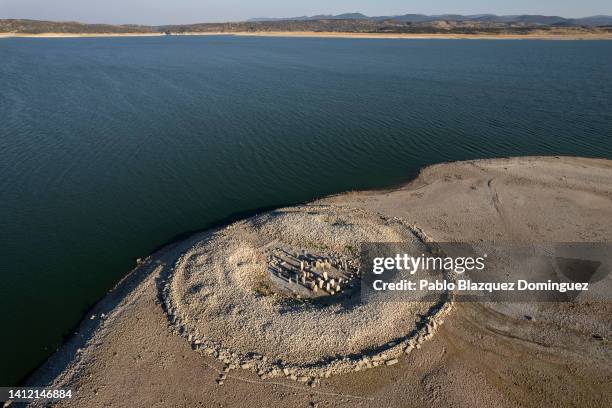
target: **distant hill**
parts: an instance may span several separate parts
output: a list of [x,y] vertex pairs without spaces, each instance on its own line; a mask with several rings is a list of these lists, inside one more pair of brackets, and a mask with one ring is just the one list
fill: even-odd
[[362,20],[371,18],[361,13],[343,13],[345,14],[333,15],[324,15],[304,16],[288,18],[255,18],[247,20],[247,22],[260,22],[283,21],[301,21],[324,20],[332,20],[353,19],[357,19]]
[[554,25],[577,26],[607,26],[612,25],[612,16],[601,15],[582,18],[566,18],[558,16],[532,15],[507,15],[499,16],[492,14],[464,15],[448,14],[437,15],[409,14],[389,16],[376,16],[370,17],[360,13],[346,13],[348,14],[330,15],[322,15],[280,18],[259,18],[247,20],[247,22],[297,21],[332,20],[350,19],[380,21],[393,21],[415,23],[421,23],[439,21],[462,22],[471,21],[485,23],[519,24],[532,25],[539,25],[550,26]]
[[612,16],[600,15],[595,16],[587,17],[584,18],[576,19],[572,20],[581,24],[587,26],[612,26]]
[[75,22],[59,22],[19,19],[5,19],[0,21],[0,33],[4,32],[33,34],[50,33],[83,34],[93,33],[98,34],[109,33],[107,34],[120,33],[149,33],[158,31],[155,28],[146,26],[130,25],[87,24]]
[[397,16],[369,17],[359,13],[350,13],[337,15],[321,15],[288,19],[256,19],[252,21],[239,22],[152,26],[130,25],[87,24],[75,22],[60,22],[12,19],[0,20],[0,33],[31,34],[53,33],[62,34],[116,34],[161,33],[173,34],[190,33],[274,32],[324,32],[347,33],[424,34],[506,34],[518,35],[548,32],[558,35],[577,33],[585,34],[612,34],[612,16],[595,16],[577,19],[568,19],[556,16],[527,15],[499,16],[489,14],[469,15],[465,16],[448,14],[431,16],[416,14],[408,14]]

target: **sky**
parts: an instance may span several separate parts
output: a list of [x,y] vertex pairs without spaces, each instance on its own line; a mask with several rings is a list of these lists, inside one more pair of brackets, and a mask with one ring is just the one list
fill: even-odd
[[479,14],[484,13],[501,14],[533,14],[556,15],[564,17],[581,17],[600,14],[612,15],[612,0],[461,0],[438,0],[422,1],[400,0],[190,0],[0,0],[0,19],[11,18],[20,18],[62,21],[78,21],[87,23],[140,24],[174,24],[204,22],[243,21],[250,18],[261,17],[289,17],[320,14],[337,14],[349,12],[359,12],[372,16],[405,14],[409,13],[426,14]]

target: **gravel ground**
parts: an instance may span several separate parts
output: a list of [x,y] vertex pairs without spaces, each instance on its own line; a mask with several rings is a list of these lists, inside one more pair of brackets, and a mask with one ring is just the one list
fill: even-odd
[[265,250],[270,244],[288,246],[297,250],[328,251],[350,255],[350,248],[359,248],[360,242],[406,242],[419,253],[426,251],[425,246],[406,224],[399,219],[382,217],[366,211],[328,206],[310,206],[280,209],[255,218],[233,224],[224,229],[212,233],[187,251],[176,264],[165,290],[165,301],[177,330],[197,348],[235,366],[246,366],[268,375],[285,375],[318,377],[390,363],[405,351],[411,339],[415,342],[424,315],[432,319],[439,309],[430,310],[438,301],[390,302],[382,301],[360,302],[358,291],[349,298],[334,304],[323,306],[258,294],[257,288],[267,277],[267,262]]

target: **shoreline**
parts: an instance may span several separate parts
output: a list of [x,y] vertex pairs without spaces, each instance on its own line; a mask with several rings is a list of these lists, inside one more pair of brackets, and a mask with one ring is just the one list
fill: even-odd
[[[234,406],[253,391],[253,397],[274,406],[276,397],[268,394],[271,386],[279,396],[304,403],[312,393],[328,400],[352,395],[365,401],[384,400],[365,384],[377,377],[378,382],[390,385],[394,383],[376,370],[333,377],[314,389],[285,379],[263,380],[247,370],[232,370],[225,387],[219,387],[213,379],[222,371],[222,365],[210,356],[191,354],[197,352],[185,339],[169,331],[167,316],[160,305],[159,292],[164,283],[162,278],[165,269],[173,267],[175,259],[213,230],[225,228],[221,225],[170,243],[147,256],[86,313],[76,327],[76,332],[24,382],[29,385],[69,386],[78,390],[79,397],[72,403],[78,406],[95,406],[122,399],[121,384],[139,378],[155,378],[159,355],[163,356],[163,372],[177,379],[169,385],[170,392],[155,396],[169,401],[186,396],[193,402],[201,398],[201,391],[193,392],[189,390],[208,390],[206,401],[212,404],[216,395],[232,395],[236,397],[228,406]],[[550,176],[562,174],[570,176],[570,182],[585,186],[580,178],[587,174],[591,182],[612,171],[612,161],[603,159],[555,156],[485,159],[438,163],[421,168],[417,175],[396,186],[373,190],[349,191],[330,195],[304,205],[327,204],[344,208],[362,207],[368,210],[379,210],[387,216],[398,216],[417,221],[417,227],[424,227],[434,240],[449,239],[460,230],[463,238],[468,240],[487,232],[503,231],[507,211],[514,212],[518,208],[503,199],[515,194],[537,193],[540,197],[539,206],[548,193],[543,193],[541,183],[546,183],[546,190],[551,193],[562,186]],[[419,360],[425,367],[437,363],[449,364],[440,350],[450,350],[449,358],[457,357],[456,341],[449,347],[448,339],[464,336],[488,336],[491,332],[472,325],[464,316],[473,312],[480,314],[479,306],[460,305],[460,309],[446,318],[440,335],[436,335],[419,350],[401,358],[397,366],[381,368],[402,377],[407,391],[412,385],[419,388],[420,378],[405,366]],[[479,341],[494,342],[484,349],[496,350],[502,343],[507,351],[516,346],[523,353],[541,353],[531,338],[531,326],[513,326],[531,344],[520,341],[508,347],[507,338],[501,335],[498,340],[479,337]],[[465,356],[483,352],[478,348],[473,351],[462,351],[460,365],[449,366],[458,379],[464,368],[474,364],[481,370],[508,364],[520,377],[523,367],[493,353],[491,366],[469,362]],[[570,364],[582,371],[598,368],[591,362],[598,354],[583,338],[567,339],[578,350],[587,352],[584,364],[569,357]],[[465,211],[454,203],[442,203],[437,195],[449,192],[454,195],[467,194],[468,201],[462,201],[473,210],[478,208],[478,219],[456,217]],[[545,324],[548,317],[536,313],[538,326],[546,331],[548,347],[553,351],[563,353],[558,334]],[[534,183],[527,191],[507,185],[504,181],[516,176],[530,178]],[[498,190],[505,209],[491,211],[490,188]],[[609,182],[588,187],[589,194],[611,196]],[[541,214],[538,219],[542,227],[556,225],[556,214]],[[143,399],[153,391],[136,380],[137,393]],[[486,385],[478,395],[504,400]],[[465,224],[458,229],[439,228],[452,220]],[[144,362],[132,363],[133,349],[143,354]],[[488,324],[497,324],[491,311],[485,310]],[[564,236],[570,230],[560,230],[550,235],[551,239]],[[448,211],[442,224],[436,224],[441,209]],[[595,218],[588,218],[584,208],[576,214],[584,214],[585,226]],[[570,199],[574,188],[572,183],[564,190]],[[602,238],[612,236],[609,228],[600,232]],[[507,320],[500,320],[500,327],[517,324]],[[465,229],[473,221],[483,225]],[[543,383],[537,387],[547,390],[551,385]],[[498,180],[487,188],[488,178]],[[534,392],[529,398],[535,402],[538,397]],[[167,357],[182,354],[182,360]],[[463,178],[450,178],[454,174],[460,174]],[[526,312],[519,308],[518,317]],[[580,232],[582,226],[571,227]],[[502,319],[498,310],[495,319]],[[483,212],[481,205],[486,205],[488,209]],[[553,310],[545,313],[559,313]]]
[[43,33],[39,34],[19,33],[0,33],[0,39],[5,38],[93,38],[116,37],[147,37],[164,36],[164,33]]
[[[98,299],[84,312],[82,318],[67,332],[74,334],[67,335],[57,349],[46,359],[39,364],[20,380],[17,386],[22,386],[45,383],[49,379],[48,374],[41,373],[56,359],[60,353],[76,356],[77,352],[83,347],[99,328],[99,319],[91,320],[88,316],[99,316],[103,314],[109,314],[119,303],[121,298],[127,297],[135,289],[153,272],[151,268],[154,259],[159,258],[165,253],[187,242],[191,242],[215,230],[220,230],[233,223],[288,206],[294,207],[350,194],[363,193],[377,193],[381,194],[408,188],[418,181],[422,173],[428,168],[448,164],[454,162],[442,162],[424,166],[414,175],[403,181],[385,187],[365,189],[352,189],[314,198],[308,202],[304,202],[252,210],[235,216],[231,216],[217,222],[205,229],[185,231],[156,246],[151,252],[143,257],[134,257],[136,265],[117,281],[102,297]],[[62,371],[57,371],[57,366],[53,375],[57,375]],[[494,160],[503,160],[508,158],[499,158]],[[476,159],[480,160],[489,160],[491,159]]]
[[587,33],[583,34],[543,33],[519,34],[453,34],[449,33],[423,34],[379,33],[324,32],[307,32],[297,31],[291,32],[271,31],[265,32],[190,32],[166,34],[162,32],[140,33],[42,33],[38,34],[18,33],[0,33],[0,39],[5,38],[90,38],[125,37],[150,37],[173,36],[226,36],[249,37],[276,37],[299,38],[333,38],[356,39],[416,39],[420,40],[431,39],[442,39],[447,40],[452,39],[463,40],[467,39],[482,40],[612,40],[612,33],[602,34]]

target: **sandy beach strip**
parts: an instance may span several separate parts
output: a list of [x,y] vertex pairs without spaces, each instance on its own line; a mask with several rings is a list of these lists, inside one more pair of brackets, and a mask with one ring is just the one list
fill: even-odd
[[[321,32],[314,32],[263,31],[259,32],[195,32],[171,33],[170,36],[241,36],[266,37],[326,38],[367,39],[457,39],[461,40],[470,39],[481,40],[485,39],[490,40],[612,40],[612,33],[555,33],[539,32],[521,35],[517,34],[422,34],[380,33]],[[108,37],[144,37],[163,36],[167,34],[160,32],[150,33],[42,33],[38,34],[16,33],[0,33],[0,38],[85,38]]]
[[537,33],[521,35],[515,34],[414,34],[388,33],[354,33],[332,32],[271,32],[239,32],[189,33],[171,34],[174,35],[224,35],[245,36],[268,37],[310,37],[321,38],[386,39],[465,39],[516,40],[520,39],[555,40],[580,40],[584,39],[601,40],[612,40],[612,33],[606,34],[588,34]]
[[148,37],[163,36],[166,34],[159,32],[154,32],[150,33],[42,33],[38,34],[20,33],[0,33],[0,38],[93,38],[116,37]]

